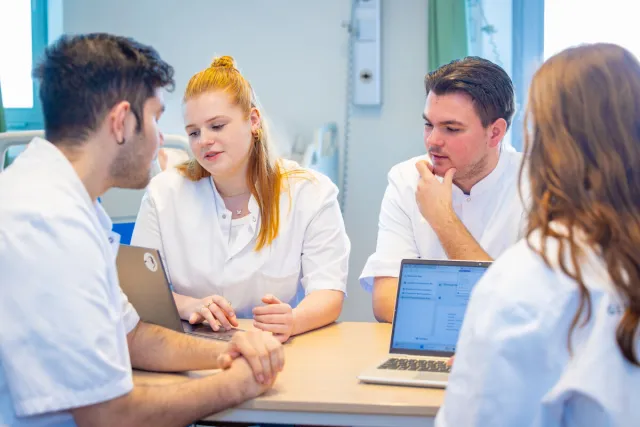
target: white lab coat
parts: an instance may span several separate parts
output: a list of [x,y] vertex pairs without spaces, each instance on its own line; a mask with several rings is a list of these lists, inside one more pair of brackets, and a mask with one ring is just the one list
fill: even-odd
[[[325,175],[309,170],[309,178],[290,178],[290,198],[286,189],[280,197],[280,226],[277,238],[268,246],[256,252],[255,246],[260,224],[260,212],[256,201],[252,196],[249,203],[250,219],[230,240],[231,215],[211,179],[207,178],[194,182],[180,175],[175,169],[170,169],[153,178],[143,199],[132,237],[132,245],[160,249],[175,293],[201,298],[216,294],[229,299],[239,318],[252,318],[252,308],[263,304],[260,299],[268,293],[295,307],[303,297],[313,291],[325,289],[336,290],[346,293],[346,286],[350,248],[337,198],[338,189]],[[293,162],[285,161],[286,168],[298,167]]]
[[120,240],[118,235],[111,232],[111,221],[100,205],[93,202],[71,165],[58,149],[47,141],[36,138],[8,169],[0,175],[0,366],[0,425],[23,426],[75,426],[69,409],[110,400],[130,392],[133,387],[130,361],[126,336],[139,321],[139,317],[120,290],[114,257]]
[[[492,265],[473,291],[463,324],[444,404],[436,420],[436,426],[547,427],[640,426],[640,369],[624,359],[616,344],[615,332],[623,310],[623,303],[611,283],[603,261],[588,249],[582,263],[582,271],[592,304],[592,316],[585,326],[576,329],[572,337],[572,355],[568,349],[568,332],[579,302],[579,291],[575,282],[562,273],[557,265],[557,243],[549,239],[547,251],[553,264],[550,268],[522,241],[508,251]],[[532,240],[536,245],[540,238],[534,236]],[[640,344],[635,352],[640,356]]]
[[[429,157],[420,156],[401,163],[393,167],[388,175],[388,184],[381,206],[376,251],[368,258],[360,277],[360,283],[365,290],[372,291],[374,277],[398,277],[401,260],[405,258],[440,259],[447,259],[446,253],[433,229],[423,218],[417,205],[415,195],[419,178],[419,174],[415,166],[416,162]],[[524,225],[524,207],[518,189],[518,176],[523,154],[515,151],[514,147],[507,145],[502,148],[497,166],[491,173],[472,188],[470,194],[466,195],[457,186],[453,186],[452,202],[454,210],[462,222],[477,242],[492,258],[496,258],[519,239]],[[528,187],[523,185],[523,199],[528,200]]]

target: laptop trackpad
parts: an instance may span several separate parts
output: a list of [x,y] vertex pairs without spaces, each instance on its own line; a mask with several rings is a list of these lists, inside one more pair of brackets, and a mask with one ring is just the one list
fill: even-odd
[[446,382],[448,379],[449,375],[448,373],[426,372],[422,372],[417,374],[416,374],[414,378],[415,380],[428,381],[439,381]]

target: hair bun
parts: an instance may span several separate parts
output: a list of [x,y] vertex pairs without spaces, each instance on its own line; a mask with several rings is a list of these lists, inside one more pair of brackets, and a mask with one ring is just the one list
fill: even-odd
[[224,68],[235,69],[235,62],[232,56],[221,56],[220,57],[216,57],[213,61],[211,65],[211,67],[220,67]]

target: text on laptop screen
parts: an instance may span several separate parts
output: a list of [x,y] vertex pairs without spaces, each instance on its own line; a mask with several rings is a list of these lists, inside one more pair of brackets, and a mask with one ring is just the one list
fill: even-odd
[[392,348],[398,350],[417,350],[454,352],[472,288],[486,271],[486,267],[476,266],[414,264],[405,264],[402,271],[399,285],[400,287],[394,325]]

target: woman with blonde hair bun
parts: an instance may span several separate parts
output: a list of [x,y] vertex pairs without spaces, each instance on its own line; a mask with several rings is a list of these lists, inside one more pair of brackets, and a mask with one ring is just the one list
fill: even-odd
[[195,157],[154,177],[142,202],[131,244],[159,249],[163,256],[181,318],[197,324],[206,320],[214,330],[229,329],[238,325],[237,318],[253,318],[256,327],[271,332],[283,342],[292,336],[329,324],[337,319],[341,311],[345,292],[350,248],[337,198],[338,188],[326,176],[274,155],[264,120],[251,86],[236,67],[232,56],[222,56],[215,59],[211,66],[195,74],[188,83],[183,97],[183,112],[186,132]]

